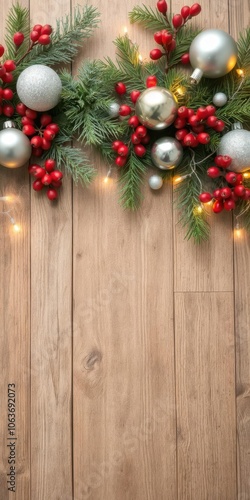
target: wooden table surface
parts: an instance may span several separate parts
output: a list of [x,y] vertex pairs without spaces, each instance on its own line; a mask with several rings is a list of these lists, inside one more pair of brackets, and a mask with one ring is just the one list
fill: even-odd
[[[145,187],[145,198],[141,210],[135,214],[124,212],[117,204],[117,189],[113,182],[107,186],[102,182],[107,168],[93,157],[100,174],[88,192],[66,180],[58,205],[54,207],[31,190],[26,169],[0,171],[0,192],[20,194],[17,217],[23,229],[19,235],[13,235],[7,220],[1,217],[0,300],[0,405],[1,411],[0,500],[225,500],[250,500],[250,309],[249,305],[250,259],[250,239],[244,235],[233,242],[231,214],[211,218],[212,229],[210,242],[199,247],[185,240],[172,205],[172,186],[166,183],[160,193],[154,194]],[[139,43],[143,57],[147,57],[154,41],[139,27],[129,26],[127,15],[135,4],[134,0],[93,2],[101,10],[102,26],[81,51],[73,66],[73,72],[85,57],[115,56],[112,40],[128,26],[130,38]],[[249,22],[249,8],[247,0],[202,0],[202,13],[196,22],[205,27],[221,28],[236,36]],[[7,490],[10,447],[7,438],[8,384],[16,384],[16,494]],[[29,8],[33,23],[54,23],[55,19],[70,11],[79,0],[20,1]],[[2,6],[1,27],[12,1],[6,0]],[[171,6],[178,13],[183,3],[177,0]],[[145,0],[146,5],[154,6],[154,0]]]

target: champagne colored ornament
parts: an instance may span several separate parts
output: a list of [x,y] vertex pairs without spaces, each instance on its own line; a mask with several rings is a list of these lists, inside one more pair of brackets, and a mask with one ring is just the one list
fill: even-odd
[[119,112],[120,106],[117,102],[114,102],[110,104],[108,110],[109,115],[111,118],[115,118],[119,116]]
[[228,99],[227,95],[226,94],[222,92],[219,92],[215,94],[213,98],[213,104],[217,107],[222,107],[227,103]]
[[163,137],[155,142],[152,147],[151,153],[151,157],[153,162],[155,166],[161,169],[166,170],[172,169],[180,164],[183,156],[183,150],[181,145],[179,141],[171,137]]
[[61,80],[54,70],[44,65],[35,64],[25,69],[18,78],[16,87],[19,98],[27,107],[33,110],[42,112],[47,111],[55,107],[58,103],[60,99],[62,88]]
[[153,175],[149,178],[148,183],[151,189],[155,190],[159,190],[162,186],[163,185],[163,181],[162,177],[156,174],[154,175]]
[[218,29],[209,29],[203,31],[197,35],[191,44],[189,53],[191,65],[195,69],[191,76],[192,83],[197,83],[201,80],[202,76],[209,78],[218,78],[230,72],[235,66],[237,59],[237,45],[233,38],[227,33]]
[[18,168],[23,166],[29,159],[31,155],[32,151],[31,145],[29,139],[19,130],[15,129],[15,124],[11,121],[6,121],[3,125],[3,129],[0,133],[0,165],[9,168]]
[[241,127],[243,126],[237,122],[233,126],[233,130],[227,133],[222,137],[218,151],[218,155],[226,155],[232,158],[232,162],[229,167],[229,169],[237,173],[245,172],[245,171],[250,169],[250,131],[245,130]]
[[135,109],[135,113],[142,124],[148,128],[154,130],[161,130],[170,126],[174,121],[176,117],[178,108],[176,100],[173,94],[167,89],[155,86],[147,89],[140,95],[136,102]]

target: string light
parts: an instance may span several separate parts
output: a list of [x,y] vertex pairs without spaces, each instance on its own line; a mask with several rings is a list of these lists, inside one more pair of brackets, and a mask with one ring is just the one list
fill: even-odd
[[174,184],[178,184],[182,182],[185,179],[192,176],[190,175],[192,174],[187,174],[183,175],[177,176],[173,178],[173,182]]
[[203,208],[202,205],[198,205],[194,207],[193,212],[194,215],[199,215],[203,212]]
[[128,30],[127,26],[124,26],[123,31],[125,36],[126,35],[128,34]]
[[112,173],[112,168],[110,167],[106,175],[106,177],[105,177],[103,182],[106,184],[108,183],[111,177]]
[[142,63],[143,59],[141,53],[140,55],[139,53],[138,58],[139,63]]
[[237,221],[235,225],[234,232],[234,236],[239,239],[240,238],[242,237],[242,230],[238,221]]
[[180,96],[184,96],[186,92],[186,88],[182,86],[180,86],[176,89],[176,93]]
[[243,172],[243,176],[246,180],[247,179],[250,177],[250,172],[245,172],[244,174]]
[[[0,214],[5,215],[9,218],[10,222],[11,223],[13,227],[13,231],[18,234],[21,230],[21,228],[19,224],[17,224],[14,218],[10,213],[13,208],[12,209],[0,212]],[[14,196],[10,195],[0,196],[0,201],[6,202],[10,202],[14,200]]]
[[244,71],[241,69],[237,69],[236,72],[240,77],[244,78],[245,74],[244,76]]

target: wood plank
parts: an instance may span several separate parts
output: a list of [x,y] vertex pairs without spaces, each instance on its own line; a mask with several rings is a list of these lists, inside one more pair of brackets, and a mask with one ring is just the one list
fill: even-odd
[[176,365],[177,429],[178,443],[178,497],[182,500],[236,500],[236,457],[235,386],[234,320],[233,316],[234,306],[232,293],[177,293],[175,303]]
[[[72,371],[72,216],[71,179],[64,179],[58,203],[52,204],[43,193],[32,192],[31,215],[31,263],[32,267],[31,282],[31,329],[32,333],[31,348],[31,367],[32,371],[31,400],[32,428],[31,449],[32,476],[31,481],[31,498],[37,500],[52,499],[69,500],[73,499],[72,480],[72,399],[71,395]],[[70,0],[61,0],[57,2],[48,1],[42,5],[37,1],[33,1],[31,7],[31,19],[36,23],[55,25],[56,18],[60,18],[65,14],[70,14]]]
[[[1,284],[0,291],[0,356],[1,360],[0,397],[1,416],[0,423],[0,439],[1,443],[0,462],[0,500],[7,500],[15,497],[21,500],[29,500],[30,464],[30,373],[29,369],[30,361],[30,298],[29,294],[30,280],[30,230],[29,223],[30,201],[28,175],[25,167],[13,171],[0,166],[0,196],[12,195],[14,202],[0,202],[0,211],[11,210],[10,214],[21,227],[21,233],[15,233],[9,219],[6,215],[0,215],[1,232],[0,237],[0,246],[1,250],[0,267]],[[11,436],[8,427],[8,384],[15,384],[15,388],[11,385],[10,389],[15,389],[15,435]],[[1,33],[1,42],[4,46],[5,21],[12,2],[7,0],[1,7],[0,29]],[[10,479],[10,467],[15,467],[15,493],[7,489],[13,485],[7,483]],[[28,3],[24,0],[22,4],[27,7]],[[16,440],[8,439],[16,436]],[[16,463],[10,461],[14,459]]]
[[[157,500],[176,500],[176,453],[173,322],[172,188],[166,185],[162,192],[154,195],[145,189],[145,201],[140,211],[136,214],[124,212],[117,203],[117,187],[113,181],[107,186],[103,184],[103,176],[106,169],[95,156],[94,161],[101,175],[89,191],[82,193],[81,188],[75,190],[74,229],[74,457],[74,492],[77,499],[107,500],[144,499]],[[117,0],[110,5],[107,1],[92,3],[102,10],[102,28],[97,31],[89,49],[83,52],[81,57],[101,57],[114,54],[112,39],[121,34],[124,24],[128,26],[127,13],[136,4],[132,0],[122,3]],[[145,36],[145,30],[129,26],[129,37],[140,44],[140,51],[145,58],[152,47],[152,35],[149,42]]]

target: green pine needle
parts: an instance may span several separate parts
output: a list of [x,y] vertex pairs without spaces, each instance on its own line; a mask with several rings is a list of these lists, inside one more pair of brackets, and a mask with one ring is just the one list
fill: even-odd
[[[6,21],[6,29],[5,42],[7,50],[4,59],[12,59],[16,60],[22,57],[26,52],[29,46],[29,30],[30,32],[29,23],[29,10],[18,3],[15,3],[9,10]],[[13,41],[13,37],[16,32],[22,32],[24,36],[24,42],[17,48]]]
[[144,28],[149,29],[155,31],[160,31],[166,28],[172,32],[173,28],[169,21],[167,17],[163,16],[158,10],[154,10],[150,7],[144,5],[142,7],[138,6],[134,7],[134,9],[129,13],[129,17],[131,24],[136,23],[141,24]]

